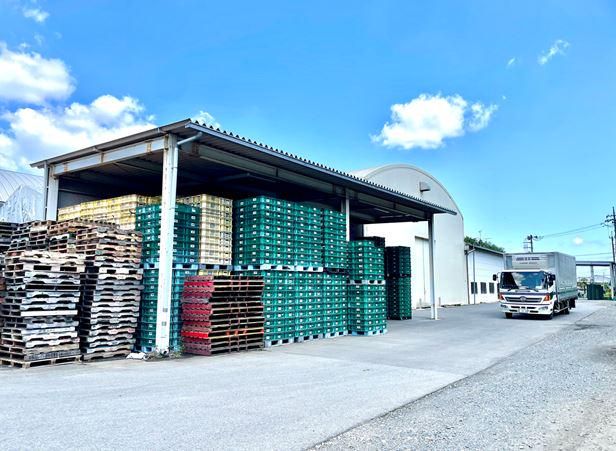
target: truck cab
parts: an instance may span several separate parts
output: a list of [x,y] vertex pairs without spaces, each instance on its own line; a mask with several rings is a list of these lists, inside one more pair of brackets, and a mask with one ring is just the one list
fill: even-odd
[[520,313],[546,316],[550,318],[555,314],[560,312],[569,313],[569,301],[560,302],[555,284],[556,275],[542,270],[506,270],[500,273],[498,297],[501,309],[507,318],[511,318],[514,313]]
[[497,275],[493,276],[494,281],[498,281],[498,296],[501,310],[507,318],[512,318],[515,313],[534,315],[539,315],[551,319],[557,313],[570,313],[570,309],[575,307],[575,303],[578,296],[575,257],[557,252],[546,252],[542,253],[516,253],[504,255],[504,270]]

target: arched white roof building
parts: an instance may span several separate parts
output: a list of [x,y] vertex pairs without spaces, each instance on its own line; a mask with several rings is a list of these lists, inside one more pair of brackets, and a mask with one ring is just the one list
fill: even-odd
[[30,187],[36,190],[42,191],[43,185],[43,177],[31,174],[21,173],[4,169],[0,169],[0,203],[4,203],[13,193],[21,187]]
[[[435,249],[434,253],[435,287],[436,302],[442,305],[466,304],[468,300],[467,287],[467,275],[464,248],[464,221],[462,213],[452,196],[442,184],[434,177],[420,168],[406,164],[392,164],[353,172],[353,174],[371,181],[453,210],[458,215],[435,215],[434,226]],[[428,228],[425,222],[401,223],[366,225],[363,233],[367,236],[385,236],[387,246],[409,246],[411,250],[412,274],[412,299],[414,308],[430,306],[428,244]]]
[[22,222],[39,219],[43,219],[43,177],[31,174],[22,173],[0,169],[0,221],[15,222]]

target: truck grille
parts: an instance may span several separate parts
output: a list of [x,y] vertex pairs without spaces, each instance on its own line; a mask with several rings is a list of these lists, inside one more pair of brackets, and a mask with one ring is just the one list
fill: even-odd
[[510,296],[505,296],[505,299],[509,302],[530,303],[540,303],[543,297],[541,296],[514,296],[516,297]]

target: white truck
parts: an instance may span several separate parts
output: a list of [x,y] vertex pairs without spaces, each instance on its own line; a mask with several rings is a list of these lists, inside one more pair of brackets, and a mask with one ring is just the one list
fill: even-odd
[[498,295],[501,311],[505,313],[506,318],[512,318],[514,313],[541,315],[551,320],[554,315],[561,312],[568,314],[571,308],[575,308],[578,295],[575,257],[557,252],[548,252],[544,253],[513,253],[504,255],[504,270],[498,275],[494,275],[493,279],[498,282]]

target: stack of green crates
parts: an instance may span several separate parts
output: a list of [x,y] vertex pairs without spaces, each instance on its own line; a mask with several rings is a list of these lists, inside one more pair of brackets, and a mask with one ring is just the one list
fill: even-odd
[[373,241],[367,240],[355,240],[348,243],[348,264],[349,278],[352,280],[384,280],[384,248],[376,245]]
[[264,305],[265,327],[265,341],[271,341],[287,340],[295,338],[296,296],[297,286],[296,273],[292,271],[270,270],[250,270],[241,273],[250,276],[258,276],[263,277],[264,283],[264,288],[262,296],[262,301]]
[[[161,205],[148,205],[138,207],[136,211],[136,229],[143,234],[142,263],[144,267],[143,280],[144,284],[137,335],[136,348],[143,351],[151,351],[155,345],[157,317],[158,283],[160,249],[159,248],[161,212]],[[181,319],[180,302],[184,279],[188,276],[197,274],[198,270],[200,217],[201,213],[199,208],[181,204],[176,204],[174,227],[174,242],[171,309],[170,338],[170,349],[179,350],[181,346]]]
[[[198,262],[199,254],[199,244],[200,208],[181,204],[176,204],[174,228],[174,250],[173,257],[175,262],[189,263]],[[149,261],[158,260],[160,253],[159,245],[161,222],[161,205],[147,205],[136,207],[136,230],[143,232],[142,259]]]
[[386,319],[387,315],[386,302],[386,287],[384,277],[384,249],[371,240],[349,241],[348,263],[349,268],[348,303],[347,319],[349,331],[353,334],[360,335],[369,335],[386,332],[387,324]]
[[355,335],[369,335],[386,332],[387,327],[386,294],[385,285],[382,281],[378,281],[382,283],[351,283],[348,287],[348,309],[347,314],[349,331]]
[[[233,238],[234,244],[233,261],[237,271],[247,275],[263,276],[265,283],[263,297],[265,320],[265,342],[293,341],[297,339],[324,335],[333,336],[346,331],[346,274],[326,274],[323,270],[325,259],[335,268],[344,268],[346,264],[345,220],[343,215],[316,207],[262,196],[234,202]],[[330,244],[330,251],[326,251],[325,242]]]
[[[159,270],[156,264],[145,264],[144,275],[144,289],[142,293],[142,300],[140,306],[140,314],[137,335],[136,346],[138,350],[145,351],[151,351],[155,346],[157,318],[158,280],[158,276]],[[181,303],[180,301],[185,278],[197,274],[197,265],[191,264],[179,264],[175,263],[172,275],[172,292],[171,305],[169,345],[171,350],[179,350],[181,347]]]
[[302,267],[323,267],[323,209],[302,204],[294,203],[292,208],[293,216],[292,220],[293,226],[294,247],[293,252],[293,264]]
[[323,300],[324,334],[328,336],[334,336],[346,334],[348,330],[347,319],[347,275],[343,273],[331,273],[325,272],[323,275]]
[[233,261],[235,265],[294,265],[293,252],[295,244],[293,237],[293,210],[291,202],[264,196],[235,201],[233,211]]
[[387,295],[387,308],[388,318],[392,319],[403,320],[412,318],[411,285],[411,255],[409,247],[399,246],[385,248],[385,264]]
[[294,273],[297,279],[295,305],[295,337],[304,337],[324,334],[323,325],[324,321],[323,314],[323,293],[322,289],[323,283],[323,272],[299,271]]
[[347,256],[346,227],[346,219],[343,213],[325,209],[323,212],[323,266],[326,268],[335,268],[342,269],[347,267]]

